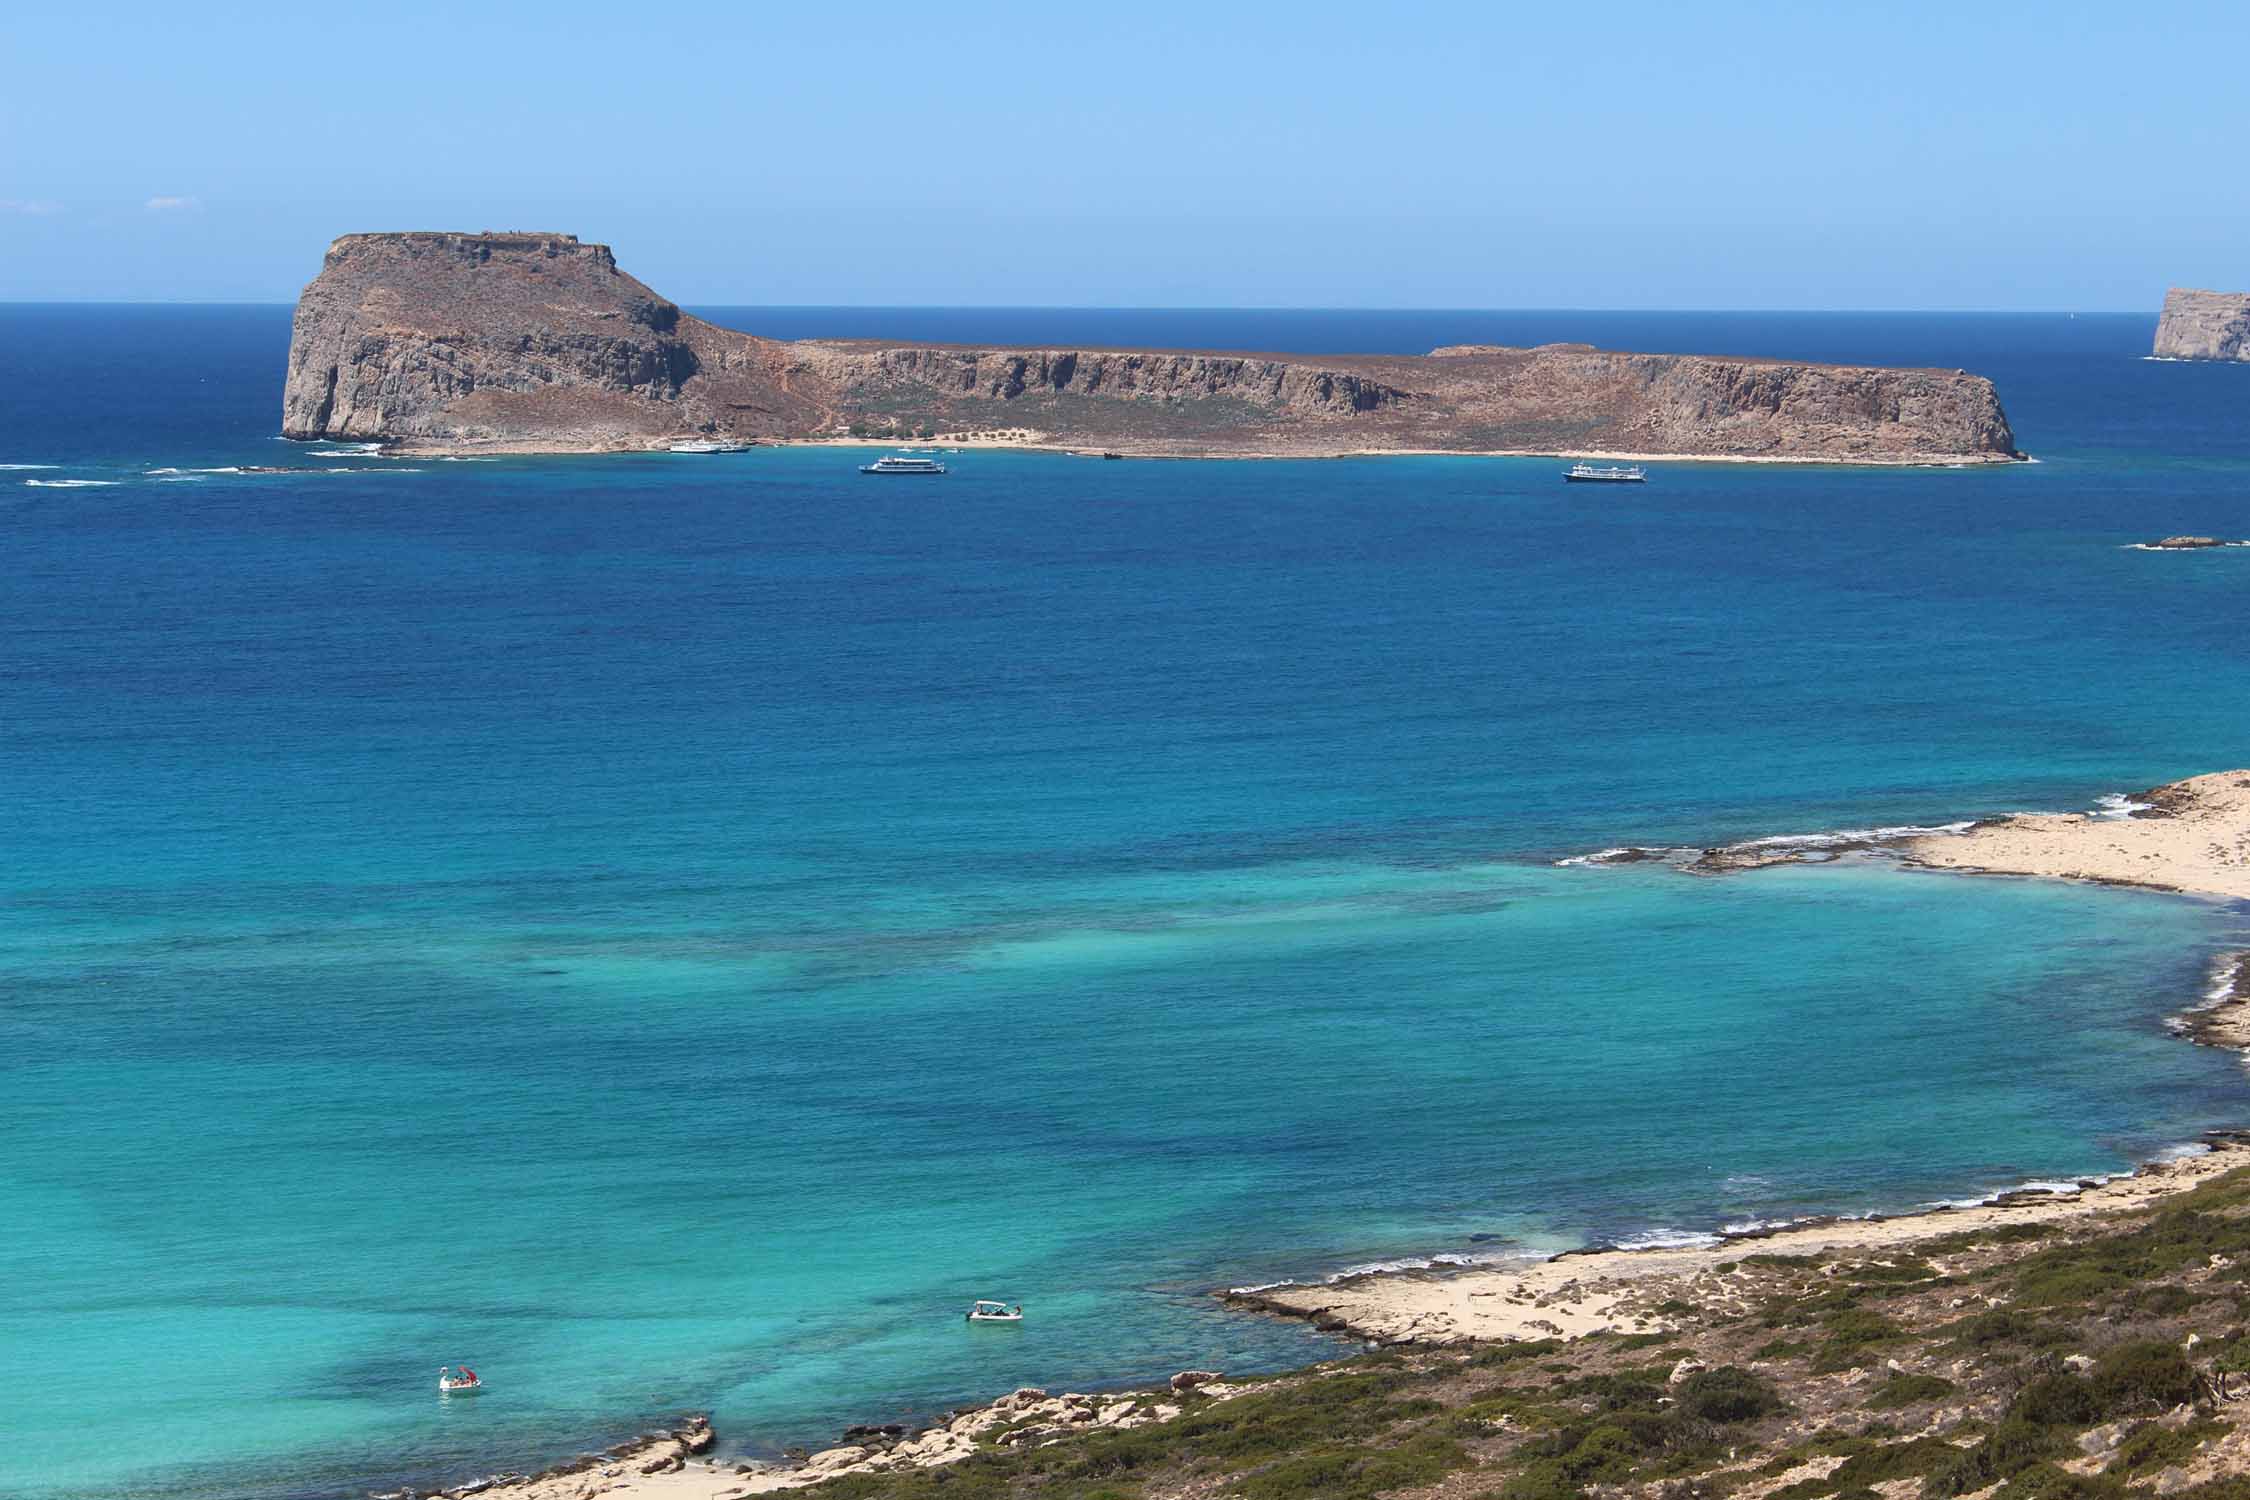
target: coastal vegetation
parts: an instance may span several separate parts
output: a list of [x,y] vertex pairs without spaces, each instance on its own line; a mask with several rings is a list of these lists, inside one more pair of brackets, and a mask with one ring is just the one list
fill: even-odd
[[2250,1368],[2250,1167],[2135,1211],[2069,1223],[1989,1224],[1880,1251],[1740,1255],[1670,1279],[1671,1328],[1643,1333],[1436,1347],[1399,1344],[1277,1378],[1220,1383],[1166,1396],[1178,1415],[1124,1432],[1013,1424],[979,1440],[974,1455],[940,1467],[848,1474],[810,1490],[831,1500],[1135,1500],[1235,1496],[1250,1500],[1372,1500],[1378,1496],[1519,1500],[1646,1496],[1653,1500],[1955,1500],[2121,1500],[2136,1494],[2250,1500],[2250,1433],[2237,1410]]

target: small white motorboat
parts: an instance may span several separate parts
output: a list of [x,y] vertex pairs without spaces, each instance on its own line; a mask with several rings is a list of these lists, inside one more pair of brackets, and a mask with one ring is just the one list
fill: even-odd
[[1013,1306],[997,1301],[977,1300],[966,1315],[966,1321],[973,1323],[997,1323],[1016,1324],[1022,1322],[1023,1314],[1020,1304]]
[[474,1372],[465,1366],[460,1366],[457,1374],[451,1367],[441,1366],[437,1389],[442,1394],[475,1394],[484,1389],[481,1381]]

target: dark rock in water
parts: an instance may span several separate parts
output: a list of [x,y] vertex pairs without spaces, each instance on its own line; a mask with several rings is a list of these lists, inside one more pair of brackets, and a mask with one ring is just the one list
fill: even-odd
[[859,430],[869,437],[1011,428],[1068,448],[1203,455],[1330,454],[1365,450],[1580,451],[1874,462],[1999,462],[2021,457],[1991,382],[1959,371],[1849,367],[1766,360],[1602,351],[1583,345],[1453,347],[1440,355],[1323,357],[1170,351],[975,348],[844,340],[777,341],[718,327],[686,313],[619,269],[609,249],[557,233],[367,233],[339,238],[297,304],[283,400],[283,435],[299,439],[393,439],[417,447],[544,451],[650,448],[681,437],[806,438]]
[[2216,538],[2201,536],[2177,535],[2144,544],[2149,548],[2182,550],[2223,547],[2226,543]]
[[906,1425],[898,1423],[880,1424],[858,1424],[845,1428],[842,1434],[843,1441],[851,1442],[874,1438],[901,1438],[906,1432]]

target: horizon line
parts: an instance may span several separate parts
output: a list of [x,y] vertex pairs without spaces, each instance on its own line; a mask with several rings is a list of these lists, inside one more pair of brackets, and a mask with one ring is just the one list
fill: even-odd
[[[682,308],[754,308],[781,311],[956,311],[1330,313],[1477,313],[1725,315],[1792,315],[1815,314],[1865,316],[1958,315],[2015,316],[2158,316],[2145,308],[1928,306],[1924,307],[1679,307],[1578,305],[1520,306],[1094,303],[814,302],[775,303],[669,299]],[[0,307],[294,307],[297,299],[183,298],[86,298],[0,298]]]

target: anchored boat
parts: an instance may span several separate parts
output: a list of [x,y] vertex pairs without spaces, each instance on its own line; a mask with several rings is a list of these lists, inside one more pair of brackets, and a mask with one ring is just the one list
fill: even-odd
[[1644,469],[1639,466],[1606,465],[1600,466],[1581,462],[1573,465],[1563,476],[1567,482],[1595,482],[1606,483],[1645,482],[1646,476]]
[[458,1368],[458,1373],[446,1366],[441,1366],[437,1389],[441,1394],[462,1395],[478,1393],[484,1388],[481,1381],[474,1371],[463,1365]]
[[748,452],[757,444],[739,440],[691,440],[671,444],[667,451],[677,454],[710,454]]
[[887,455],[870,465],[862,466],[859,471],[864,474],[909,475],[944,475],[947,471],[946,466],[934,459],[896,455]]
[[1017,1305],[1012,1308],[1007,1304],[995,1301],[979,1300],[973,1304],[966,1316],[966,1321],[973,1323],[1020,1323],[1023,1316],[1021,1306]]

